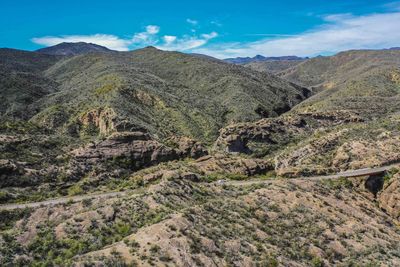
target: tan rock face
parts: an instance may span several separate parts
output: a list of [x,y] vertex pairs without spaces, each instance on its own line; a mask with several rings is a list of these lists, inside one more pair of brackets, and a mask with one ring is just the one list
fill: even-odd
[[96,109],[88,112],[82,116],[81,116],[79,120],[85,128],[86,127],[94,127],[98,129],[100,134],[107,135],[111,133],[115,130],[115,124],[116,114],[114,110],[110,108],[99,108],[101,109]]
[[180,155],[178,151],[167,147],[154,140],[152,140],[148,134],[141,132],[124,132],[120,133],[115,133],[105,140],[94,144],[89,144],[88,146],[74,150],[71,153],[75,162],[82,163],[86,165],[92,165],[112,161],[115,165],[119,165],[130,168],[134,170],[160,162],[178,159]]
[[400,221],[400,175],[396,174],[386,183],[383,189],[378,195],[378,200],[379,206],[383,209],[390,215],[397,220]]
[[341,111],[342,112],[309,113],[291,114],[290,116],[268,119],[263,119],[253,123],[245,123],[235,124],[222,129],[218,138],[214,145],[215,149],[231,153],[252,153],[252,149],[248,143],[255,142],[267,148],[277,144],[282,145],[289,143],[292,139],[305,134],[312,134],[316,129],[348,123],[363,121],[360,117],[351,112]]
[[[292,114],[278,118],[265,119],[252,123],[244,123],[228,126],[220,131],[220,135],[213,147],[217,150],[231,153],[242,153],[251,154],[256,157],[266,157],[274,160],[277,175],[290,176],[324,174],[346,170],[387,165],[400,161],[400,136],[398,132],[382,124],[375,128],[363,123],[363,119],[354,113],[345,111],[336,112],[304,113]],[[348,123],[349,128],[342,127]],[[395,120],[395,117],[390,120]]]
[[[188,138],[179,139],[178,148],[171,148],[151,138],[149,134],[142,132],[115,132],[106,139],[97,143],[92,143],[84,147],[79,148],[71,152],[72,159],[70,165],[73,173],[78,175],[90,171],[93,166],[112,166],[113,169],[118,168],[128,169],[136,171],[142,168],[163,162],[175,160],[187,157],[191,157],[195,158],[207,154],[207,152],[200,143],[194,141]],[[153,178],[149,178],[151,181]]]
[[207,150],[204,147],[202,143],[187,137],[173,137],[168,141],[170,142],[175,146],[177,147],[180,152],[184,155],[195,159],[204,156],[208,154]]
[[324,156],[337,146],[339,138],[346,131],[341,131],[341,132],[330,134],[323,138],[315,140],[309,144],[301,147],[299,149],[278,155],[275,159],[275,169],[278,175],[287,176],[297,176],[302,174],[306,175],[308,171],[310,173],[315,173],[322,174],[325,172],[334,171],[334,168],[330,169],[326,167],[323,162],[316,162],[316,159],[320,156]]
[[400,136],[395,132],[385,132],[374,138],[375,140],[367,137],[364,139],[360,138],[356,138],[348,140],[348,130],[345,129],[340,131],[331,133],[314,139],[308,144],[298,145],[296,149],[287,151],[278,155],[275,159],[275,167],[278,174],[283,175],[290,175],[294,176],[307,173],[320,174],[343,171],[350,169],[357,169],[387,165],[395,163],[400,161]]
[[215,143],[214,148],[220,150],[230,153],[251,153],[251,149],[247,146],[249,142],[254,141],[263,143],[267,146],[275,143],[274,136],[272,135],[279,133],[283,134],[288,137],[300,132],[304,132],[305,122],[298,118],[294,119],[290,118],[284,119],[263,119],[254,123],[242,123],[229,126],[220,130],[220,135]]
[[392,81],[398,85],[400,84],[400,71],[399,69],[395,69],[397,70],[393,70],[389,75],[390,75],[391,82]]
[[228,157],[221,155],[216,155],[214,156],[207,156],[200,158],[195,162],[193,164],[197,169],[206,174],[219,173],[224,173],[239,174],[249,176],[260,174],[263,174],[273,169],[271,163],[265,160],[259,159],[247,159],[236,157]]
[[388,133],[384,134],[381,134],[376,142],[372,142],[359,140],[348,142],[339,147],[333,160],[332,165],[342,170],[349,169],[354,169],[366,167],[371,167],[391,164],[400,161],[400,136],[398,136],[394,133]]

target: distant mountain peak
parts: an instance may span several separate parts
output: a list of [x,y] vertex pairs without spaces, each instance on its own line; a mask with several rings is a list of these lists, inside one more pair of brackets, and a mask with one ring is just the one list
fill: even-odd
[[266,57],[261,55],[257,55],[253,57],[246,57],[228,58],[223,60],[230,63],[239,64],[245,64],[253,62],[267,61],[286,60],[303,60],[308,58],[304,58],[296,56],[288,56],[270,57]]
[[252,58],[255,60],[263,60],[267,58],[261,55],[256,55],[256,56]]
[[153,46],[147,46],[142,49],[155,50],[159,50],[159,49]]
[[100,53],[105,53],[114,52],[114,51],[107,48],[106,47],[91,43],[79,42],[64,42],[56,45],[36,50],[36,52],[43,53],[41,54],[59,55],[70,56],[84,54],[97,52]]

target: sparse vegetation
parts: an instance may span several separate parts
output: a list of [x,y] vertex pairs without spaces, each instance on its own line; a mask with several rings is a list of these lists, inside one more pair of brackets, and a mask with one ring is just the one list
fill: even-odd
[[[282,70],[280,76],[313,88],[315,94],[308,101],[309,90],[272,75],[215,60],[174,52],[164,52],[151,47],[131,52],[94,53],[63,57],[0,48],[0,92],[0,203],[18,203],[64,196],[69,201],[27,209],[0,210],[0,266],[74,266],[78,264],[114,266],[160,265],[195,266],[283,266],[296,264],[300,266],[376,266],[383,262],[390,267],[400,265],[400,232],[397,226],[398,208],[393,200],[398,193],[398,169],[386,172],[383,188],[371,195],[365,188],[368,181],[343,178],[317,181],[304,179],[274,179],[278,176],[314,176],[354,169],[400,162],[399,76],[397,51],[353,51],[338,55],[267,67],[276,72]],[[95,192],[106,192],[126,190],[123,195],[82,199],[74,196]],[[187,143],[179,138],[190,139]]]

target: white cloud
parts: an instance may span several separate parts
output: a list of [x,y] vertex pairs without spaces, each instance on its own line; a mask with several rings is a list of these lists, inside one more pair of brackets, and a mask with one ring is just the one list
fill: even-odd
[[186,22],[194,26],[198,24],[198,22],[199,21],[195,20],[189,18],[185,20],[187,21]]
[[137,33],[135,33],[131,39],[124,39],[114,35],[103,34],[85,35],[73,35],[51,36],[40,37],[36,38],[32,38],[32,42],[40,45],[47,46],[52,46],[64,42],[84,42],[97,44],[108,48],[113,50],[122,51],[128,51],[130,46],[135,45],[153,45],[157,43],[158,39],[157,35],[160,31],[160,27],[156,25],[149,25],[145,27],[146,31]]
[[156,25],[150,25],[146,26],[146,32],[149,34],[156,34],[160,31],[160,27]]
[[177,38],[178,37],[174,36],[166,35],[167,36],[163,36],[163,39],[166,44],[169,44],[174,42]]
[[218,36],[218,33],[216,32],[212,32],[208,34],[203,34],[200,36],[207,40],[213,39],[214,38]]
[[157,45],[158,48],[166,50],[188,51],[195,48],[199,48],[218,36],[218,33],[214,32],[206,33],[198,35],[194,34],[190,35],[183,35],[181,38],[174,35],[169,35],[159,36],[160,27],[156,25],[149,25],[145,27],[145,31],[136,33],[130,39],[124,39],[117,36],[104,34],[86,35],[75,35],[53,36],[49,36],[31,39],[34,43],[46,46],[50,46],[65,42],[89,42],[104,46],[114,50],[122,51],[126,51],[132,48],[137,48],[152,45]]
[[138,45],[153,45],[157,43],[158,41],[158,39],[156,35],[159,33],[160,29],[160,27],[155,25],[148,25],[147,27],[146,25],[146,30],[147,31],[134,34],[133,38],[132,39],[132,43]]
[[225,43],[210,47],[193,50],[197,53],[202,53],[221,58],[241,56],[252,56],[257,54],[261,54],[269,56],[290,55],[307,56],[330,53],[352,49],[361,49],[384,48],[400,45],[400,33],[399,28],[400,16],[400,12],[392,12],[394,13],[373,14],[361,16],[356,16],[349,14],[340,14],[324,16],[325,24],[322,25],[312,30],[295,36],[291,36],[272,39],[268,38],[253,42]]
[[168,38],[169,40],[165,39],[166,36],[164,36],[164,43],[156,47],[163,50],[165,50],[186,51],[200,47],[208,43],[208,41],[218,36],[218,33],[214,32],[212,32],[208,34],[202,34],[199,36],[190,36],[186,35],[181,38],[176,38],[177,37],[175,36],[168,36],[171,37],[175,37],[175,38]]
[[121,51],[127,51],[129,46],[130,42],[129,40],[125,40],[113,35],[101,34],[96,34],[92,35],[76,35],[58,36],[60,37],[54,36],[48,36],[37,38],[33,38],[32,41],[37,44],[45,46],[52,46],[64,42],[82,42],[93,43],[99,45],[104,46],[110,49]]

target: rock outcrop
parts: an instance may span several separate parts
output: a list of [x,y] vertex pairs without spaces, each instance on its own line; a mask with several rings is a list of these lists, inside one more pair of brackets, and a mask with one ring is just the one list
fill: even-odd
[[11,160],[0,159],[0,174],[1,176],[6,175],[8,175],[21,172],[21,168],[19,167],[17,163]]
[[340,138],[347,130],[343,130],[317,139],[310,142],[309,144],[305,144],[296,149],[279,154],[275,159],[275,169],[278,175],[285,176],[290,176],[294,177],[299,176],[304,176],[312,174],[324,174],[335,171],[327,161],[329,161],[330,155],[334,149],[338,146]]
[[94,163],[100,161],[116,159],[122,157],[131,159],[136,167],[139,167],[146,163],[150,163],[160,162],[164,159],[169,159],[169,160],[177,158],[178,154],[175,150],[166,147],[154,140],[152,140],[148,134],[141,132],[124,132],[120,133],[114,133],[105,140],[97,143],[96,144],[92,143],[83,148],[77,149],[71,152],[75,159],[79,161],[85,161],[89,163]]
[[382,191],[378,194],[377,199],[380,207],[384,210],[395,219],[399,221],[400,221],[400,174],[395,174],[390,180],[386,182]]
[[338,148],[332,163],[333,166],[341,170],[362,168],[367,167],[372,167],[392,164],[400,161],[400,136],[394,132],[384,132],[376,137],[375,143],[368,140],[357,140],[346,142]]
[[179,139],[178,148],[171,148],[151,138],[149,134],[142,132],[115,132],[106,139],[97,143],[91,143],[84,147],[79,148],[71,152],[72,159],[70,163],[70,168],[74,174],[85,173],[93,169],[93,166],[100,166],[127,169],[135,171],[145,167],[157,164],[163,162],[175,160],[186,157],[199,157],[208,153],[199,143],[188,138]]
[[237,157],[228,157],[224,155],[217,155],[211,156],[205,156],[196,160],[193,164],[199,171],[205,174],[219,173],[234,174],[238,174],[247,176],[251,176],[260,174],[264,174],[269,171],[274,170],[271,162],[265,160],[259,159],[249,159]]
[[361,122],[362,118],[352,112],[342,111],[340,112],[318,113],[308,113],[292,114],[277,118],[267,119],[263,119],[253,123],[242,123],[231,125],[222,129],[218,138],[213,147],[217,150],[221,150],[230,153],[246,153],[250,154],[254,152],[261,146],[265,151],[275,146],[280,146],[289,143],[294,139],[305,135],[309,135],[318,129],[322,129],[326,127],[331,127],[343,124],[357,122]]
[[208,153],[203,144],[200,142],[187,137],[175,137],[177,136],[170,138],[169,143],[170,143],[179,150],[182,155],[183,156],[192,158],[196,159],[203,156],[207,155]]
[[249,145],[250,142],[256,142],[261,143],[266,146],[275,144],[283,139],[283,138],[288,139],[297,134],[300,134],[306,131],[306,123],[300,118],[279,118],[277,119],[263,119],[253,123],[242,123],[231,125],[220,130],[220,134],[214,146],[214,149],[230,153],[244,153],[249,154],[253,152]]
[[99,108],[101,109],[95,109],[88,112],[83,115],[79,118],[79,122],[86,128],[92,128],[97,129],[100,134],[107,135],[115,131],[115,120],[117,115],[116,114],[114,110],[110,108],[103,108],[105,109]]

